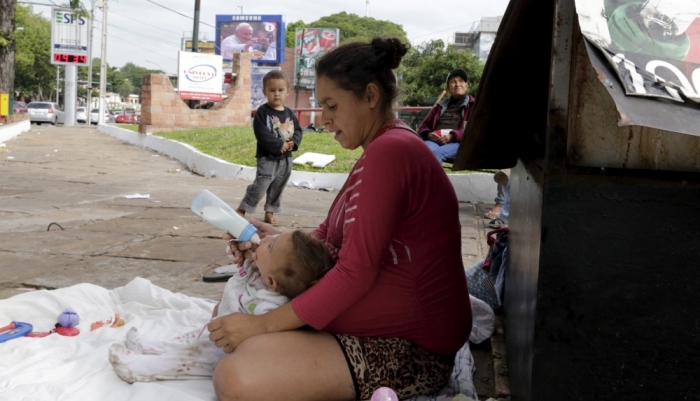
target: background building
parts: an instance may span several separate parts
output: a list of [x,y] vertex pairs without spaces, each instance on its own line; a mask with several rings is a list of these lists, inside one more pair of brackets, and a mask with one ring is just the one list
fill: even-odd
[[501,22],[502,16],[496,17],[484,17],[479,21],[474,22],[469,32],[455,32],[453,44],[457,49],[464,50],[468,49],[482,61],[486,60],[496,37],[497,32]]

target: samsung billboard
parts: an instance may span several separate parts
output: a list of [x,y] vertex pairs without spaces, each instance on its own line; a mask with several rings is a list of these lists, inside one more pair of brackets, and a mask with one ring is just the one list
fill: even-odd
[[279,64],[284,62],[285,28],[282,15],[216,15],[216,53],[222,56],[225,66],[229,66],[234,53],[252,52],[252,62],[260,64]]

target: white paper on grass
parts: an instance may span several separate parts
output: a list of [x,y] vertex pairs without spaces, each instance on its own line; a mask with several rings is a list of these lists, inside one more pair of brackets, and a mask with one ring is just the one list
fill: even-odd
[[335,160],[335,155],[328,155],[310,152],[306,152],[293,160],[294,165],[295,164],[303,165],[311,162],[313,167],[322,168],[330,163]]

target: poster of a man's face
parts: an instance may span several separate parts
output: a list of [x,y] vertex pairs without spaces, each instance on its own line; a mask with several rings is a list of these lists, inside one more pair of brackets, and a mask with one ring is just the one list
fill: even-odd
[[233,53],[252,52],[252,60],[277,60],[277,31],[278,27],[276,22],[226,22],[219,24],[220,31],[221,54],[225,60],[233,59]]

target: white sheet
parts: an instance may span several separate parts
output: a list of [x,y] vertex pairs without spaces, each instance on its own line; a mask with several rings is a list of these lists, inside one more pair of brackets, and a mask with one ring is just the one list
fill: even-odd
[[[55,333],[43,338],[18,338],[0,344],[0,399],[17,401],[22,400],[169,400],[178,401],[201,400],[217,400],[210,380],[165,381],[127,384],[117,377],[107,359],[107,350],[113,342],[123,342],[128,329],[135,326],[146,338],[167,339],[200,327],[210,320],[215,301],[191,297],[163,289],[142,278],[137,278],[125,286],[111,290],[89,284],[81,284],[51,291],[33,291],[0,301],[0,327],[17,320],[32,324],[35,331],[48,331],[55,325],[58,315],[69,307],[80,315],[80,335],[66,338]],[[467,345],[457,356],[458,364],[449,385],[435,397],[421,397],[415,401],[448,400],[459,392],[476,399],[472,381],[473,361]],[[126,323],[121,327],[103,327],[90,332],[91,323],[108,319],[115,313],[119,313]]]

